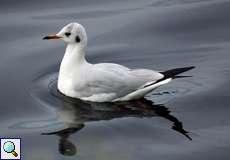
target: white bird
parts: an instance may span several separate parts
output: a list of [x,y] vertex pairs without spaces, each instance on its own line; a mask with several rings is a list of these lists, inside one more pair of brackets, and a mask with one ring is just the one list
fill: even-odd
[[56,35],[48,35],[42,39],[61,39],[67,43],[65,54],[61,63],[60,68],[58,79],[58,90],[63,94],[70,97],[79,99],[87,101],[100,102],[105,102],[128,101],[142,98],[147,94],[158,87],[169,82],[174,78],[180,77],[176,75],[194,68],[195,67],[191,67],[179,68],[163,72],[158,72],[153,70],[145,69],[131,69],[121,65],[112,63],[106,63],[92,64],[86,61],[85,56],[85,50],[87,46],[87,37],[86,32],[84,28],[81,24],[77,23],[70,23],[62,28]]

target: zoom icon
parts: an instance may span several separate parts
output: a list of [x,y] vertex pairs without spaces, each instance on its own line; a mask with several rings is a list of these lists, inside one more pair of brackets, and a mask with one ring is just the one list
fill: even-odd
[[9,159],[20,160],[21,158],[21,139],[17,138],[1,138],[1,155],[0,160],[11,160]]

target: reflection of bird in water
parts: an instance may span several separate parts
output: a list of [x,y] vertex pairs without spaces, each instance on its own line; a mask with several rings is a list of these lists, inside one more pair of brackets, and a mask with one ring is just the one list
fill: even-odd
[[54,132],[48,133],[43,133],[43,135],[51,135],[55,134],[60,137],[59,144],[59,152],[64,155],[69,155],[67,156],[75,155],[77,150],[75,145],[71,142],[68,139],[70,135],[75,133],[76,132],[80,130],[84,127],[84,124],[79,124],[72,128],[69,128]]
[[87,102],[79,100],[66,97],[62,97],[64,98],[63,105],[59,112],[60,116],[63,121],[68,127],[65,129],[48,133],[41,133],[44,135],[56,135],[60,137],[59,144],[59,152],[64,155],[74,155],[76,152],[76,146],[71,142],[68,139],[70,135],[76,133],[84,127],[86,122],[105,120],[109,120],[117,118],[128,117],[135,117],[139,118],[148,117],[153,117],[157,116],[162,117],[172,122],[172,129],[184,135],[190,140],[193,140],[189,136],[187,131],[183,129],[183,124],[175,117],[171,115],[169,110],[165,106],[161,105],[156,105],[151,101],[146,99],[142,99],[130,102],[112,103],[99,103]]

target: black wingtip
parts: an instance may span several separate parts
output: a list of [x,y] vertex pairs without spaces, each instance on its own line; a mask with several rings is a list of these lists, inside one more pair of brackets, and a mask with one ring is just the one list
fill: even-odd
[[187,67],[185,67],[183,68],[187,71],[195,68],[195,66],[191,66]]
[[190,67],[177,68],[161,72],[159,73],[162,73],[164,75],[164,79],[167,78],[174,78],[176,75],[186,72],[195,68],[195,66],[188,66]]
[[190,76],[178,76],[178,74],[180,74],[184,72],[188,71],[195,68],[195,66],[188,66],[190,67],[177,68],[161,72],[160,73],[164,75],[164,77],[153,83],[149,84],[145,86],[144,87],[144,88],[150,86],[166,79],[170,78],[174,79],[179,78],[192,77]]

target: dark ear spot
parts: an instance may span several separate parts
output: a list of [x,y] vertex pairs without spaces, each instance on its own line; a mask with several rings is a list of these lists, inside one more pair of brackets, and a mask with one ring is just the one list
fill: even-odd
[[76,36],[75,39],[75,40],[78,44],[81,40],[79,36]]

